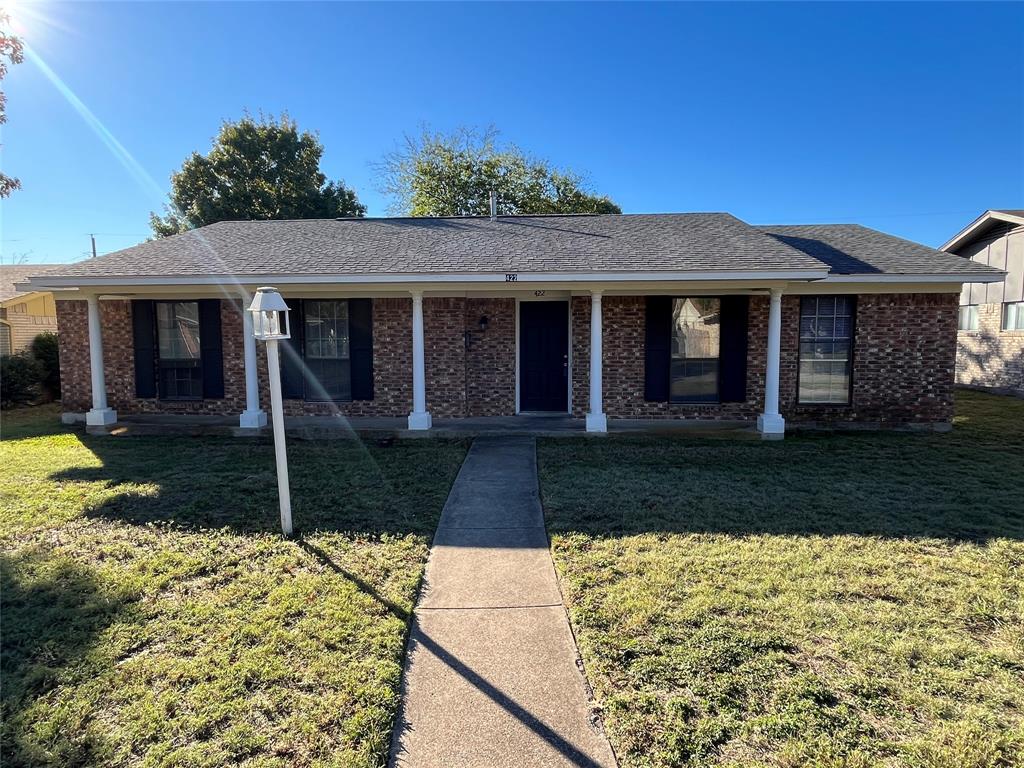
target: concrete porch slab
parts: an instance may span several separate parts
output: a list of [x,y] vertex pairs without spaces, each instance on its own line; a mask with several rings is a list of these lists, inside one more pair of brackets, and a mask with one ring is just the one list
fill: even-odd
[[[517,416],[456,419],[435,419],[430,430],[408,430],[407,417],[375,417],[349,418],[342,416],[302,416],[285,418],[286,432],[289,438],[311,440],[356,439],[368,434],[384,434],[404,439],[457,438],[497,436],[607,438],[615,435],[648,434],[755,439],[759,437],[752,423],[661,419],[608,419],[608,433],[586,433],[584,420],[563,416]],[[87,433],[121,436],[229,436],[270,439],[270,427],[240,429],[238,416],[217,416],[163,413],[119,415],[116,424],[88,426]],[[62,414],[62,421],[67,424],[81,423],[84,419],[81,414]]]

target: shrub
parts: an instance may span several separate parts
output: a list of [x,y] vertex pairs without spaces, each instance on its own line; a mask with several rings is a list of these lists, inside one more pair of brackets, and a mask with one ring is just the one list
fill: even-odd
[[59,399],[61,395],[58,341],[56,334],[49,332],[45,332],[36,336],[31,344],[32,355],[38,360],[42,367],[42,373],[41,386],[48,399],[52,400]]
[[7,408],[33,401],[38,396],[43,373],[42,364],[31,354],[27,352],[20,352],[0,358],[0,407]]

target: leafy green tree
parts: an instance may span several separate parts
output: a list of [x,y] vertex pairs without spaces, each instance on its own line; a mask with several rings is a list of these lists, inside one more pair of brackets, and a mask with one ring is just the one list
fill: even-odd
[[[24,48],[22,40],[9,32],[10,16],[0,8],[0,82],[6,77],[9,65],[22,63],[24,55]],[[6,198],[15,190],[21,187],[20,180],[0,172],[0,198]],[[0,125],[6,123],[6,94],[0,90]]]
[[387,155],[377,167],[382,179],[381,189],[394,197],[393,212],[418,216],[489,215],[491,190],[497,193],[499,214],[621,213],[621,209],[608,197],[591,194],[579,173],[555,168],[545,162],[529,156],[514,145],[498,145],[498,131],[492,127],[482,130],[463,128],[451,134],[434,133],[425,128],[419,137],[406,136],[404,146]]
[[286,116],[255,119],[247,115],[237,122],[224,122],[209,154],[193,153],[172,177],[172,191],[165,215],[151,214],[150,222],[155,235],[164,237],[223,220],[248,220],[361,217],[366,210],[353,191],[339,181],[330,183],[319,168],[324,148],[315,134],[299,131],[295,122]]

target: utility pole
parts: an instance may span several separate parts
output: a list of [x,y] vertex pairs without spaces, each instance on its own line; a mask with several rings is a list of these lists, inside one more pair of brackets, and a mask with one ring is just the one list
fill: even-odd
[[90,234],[92,255],[92,258],[96,258],[97,254],[96,243],[94,234]]

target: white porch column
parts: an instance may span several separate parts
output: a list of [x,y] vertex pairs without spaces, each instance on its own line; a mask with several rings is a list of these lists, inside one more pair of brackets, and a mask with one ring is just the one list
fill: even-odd
[[251,297],[243,297],[242,313],[243,317],[243,342],[245,375],[246,407],[239,417],[240,428],[257,429],[267,425],[267,415],[259,406],[258,372],[257,361],[256,340],[254,334],[252,313],[245,310],[251,302]]
[[107,404],[104,369],[100,312],[98,296],[92,295],[87,297],[89,346],[92,398],[93,407],[86,415],[86,424],[90,426],[102,426],[115,423],[117,419],[116,412],[110,409]]
[[764,439],[781,439],[785,430],[785,423],[778,410],[779,394],[779,377],[781,346],[781,311],[782,289],[772,288],[770,292],[770,303],[769,312],[764,412],[758,417],[757,428]]
[[413,292],[412,296],[413,308],[412,325],[413,339],[413,409],[408,418],[408,429],[413,430],[430,430],[432,423],[431,415],[426,408],[424,332],[423,319],[423,297],[422,292]]
[[590,373],[589,410],[586,415],[586,432],[607,432],[607,420],[606,415],[603,411],[603,383],[602,379],[603,369],[602,316],[602,297],[600,291],[591,291]]

